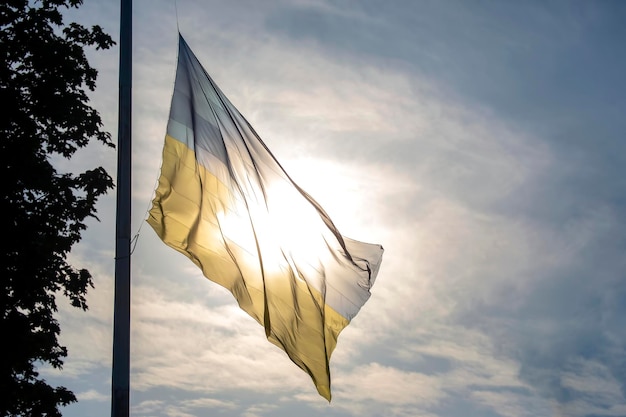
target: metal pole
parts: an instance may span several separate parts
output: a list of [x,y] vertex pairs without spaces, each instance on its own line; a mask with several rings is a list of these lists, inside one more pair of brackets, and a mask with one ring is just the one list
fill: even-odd
[[129,393],[130,387],[130,283],[131,261],[130,257],[131,243],[131,150],[132,90],[132,0],[121,0],[120,22],[119,83],[118,154],[117,181],[116,232],[114,322],[113,329],[112,395],[111,412],[112,417],[128,417],[130,408]]

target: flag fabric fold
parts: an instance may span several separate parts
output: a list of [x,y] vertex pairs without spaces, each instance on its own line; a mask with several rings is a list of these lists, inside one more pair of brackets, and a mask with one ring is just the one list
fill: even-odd
[[247,121],[225,96],[204,69],[179,33],[178,64],[165,140],[160,178],[147,221],[164,243],[184,254],[201,269],[205,277],[229,290],[241,308],[263,326],[268,340],[282,349],[294,363],[310,375],[320,395],[331,401],[329,361],[339,335],[368,299],[382,260],[383,246],[352,240],[342,236],[322,207],[294,183]]

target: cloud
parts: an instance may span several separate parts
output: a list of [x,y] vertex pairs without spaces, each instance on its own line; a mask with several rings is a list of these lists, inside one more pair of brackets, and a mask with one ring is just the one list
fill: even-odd
[[374,403],[378,406],[427,407],[439,402],[444,396],[440,382],[434,377],[416,372],[408,372],[392,367],[383,366],[376,363],[371,363],[365,366],[356,367],[348,374],[338,378],[336,382],[340,387],[334,395],[339,403],[356,403],[366,408],[371,407]]
[[83,392],[79,392],[75,395],[79,401],[96,401],[101,402],[110,400],[110,396],[109,395],[105,395],[95,390],[90,390]]
[[[250,318],[231,301],[228,305],[215,307],[172,298],[158,290],[139,287],[135,301],[135,330],[133,334],[133,382],[135,389],[142,391],[157,387],[163,387],[202,392],[207,394],[232,390],[249,390],[255,392],[286,392],[309,389],[313,386],[307,380],[308,376],[291,363],[283,352],[266,341],[261,326]],[[197,291],[214,284],[204,280],[198,280]]]
[[564,387],[574,390],[581,394],[590,402],[596,402],[600,404],[622,404],[626,406],[626,402],[619,382],[605,365],[593,360],[586,360],[581,358],[577,360],[571,360],[569,364],[569,370],[562,373],[561,378],[561,382]]
[[160,411],[164,406],[165,402],[160,400],[147,400],[142,402],[132,407],[132,412],[138,415],[146,414],[149,415],[156,412]]
[[266,415],[273,410],[277,408],[277,406],[273,404],[264,403],[262,404],[258,404],[249,407],[242,413],[242,417],[260,417]]
[[220,400],[211,398],[202,398],[200,399],[196,399],[185,401],[184,405],[189,408],[222,408],[231,409],[237,407],[233,402]]
[[555,407],[553,403],[546,401],[539,401],[535,398],[527,395],[508,391],[475,391],[471,393],[471,398],[492,411],[503,417],[526,417],[554,415]]

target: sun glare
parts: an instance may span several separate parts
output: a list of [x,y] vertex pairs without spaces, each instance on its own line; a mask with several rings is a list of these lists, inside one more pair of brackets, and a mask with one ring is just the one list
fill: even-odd
[[228,211],[220,211],[217,215],[222,234],[226,240],[237,245],[256,259],[259,252],[262,257],[264,267],[267,273],[288,266],[295,259],[315,266],[328,251],[325,238],[329,235],[329,231],[313,206],[288,182],[277,181],[269,185],[266,193],[267,197],[265,205],[248,203],[247,207],[240,201]]

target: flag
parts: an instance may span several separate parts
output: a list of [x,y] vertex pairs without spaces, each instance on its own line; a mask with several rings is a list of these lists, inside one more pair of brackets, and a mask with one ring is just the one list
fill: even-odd
[[342,236],[322,207],[290,178],[252,127],[215,84],[179,33],[178,61],[159,181],[147,221],[164,243],[184,254],[201,269],[205,277],[229,290],[240,307],[264,327],[267,339],[283,350],[293,362],[310,375],[320,395],[331,401],[329,361],[339,335],[368,299],[382,259],[383,246],[356,241]]

